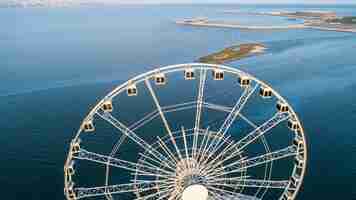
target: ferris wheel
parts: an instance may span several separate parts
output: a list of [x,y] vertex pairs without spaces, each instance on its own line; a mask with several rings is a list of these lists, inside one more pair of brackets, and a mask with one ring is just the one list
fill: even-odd
[[268,85],[249,74],[234,68],[215,64],[189,63],[158,68],[137,76],[118,86],[95,105],[84,119],[77,133],[71,142],[64,168],[65,195],[68,200],[87,199],[187,200],[257,200],[268,199],[291,200],[295,199],[304,177],[307,159],[307,148],[303,127],[296,114],[286,100]]

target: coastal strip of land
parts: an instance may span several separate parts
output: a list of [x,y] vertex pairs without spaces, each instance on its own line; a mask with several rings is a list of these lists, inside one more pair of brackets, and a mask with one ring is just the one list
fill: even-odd
[[303,19],[303,22],[298,24],[267,26],[247,25],[243,25],[237,22],[218,20],[211,20],[205,17],[194,18],[179,20],[175,22],[180,25],[184,25],[206,27],[229,28],[233,28],[249,30],[276,30],[299,29],[313,29],[325,31],[349,32],[356,33],[356,17],[349,16],[347,17],[338,17],[335,12],[313,11],[282,12],[278,12],[244,13],[236,11],[226,11],[223,13],[236,14],[263,15],[274,16],[286,17],[290,20]]
[[229,22],[214,20],[210,20],[206,19],[202,20],[198,18],[191,18],[193,19],[181,20],[176,21],[177,24],[182,25],[198,26],[207,27],[228,28],[246,29],[247,31],[248,29],[255,30],[272,30],[291,29],[303,29],[307,27],[303,24],[297,24],[281,26],[265,26],[247,25],[243,25],[236,22]]
[[248,44],[243,44],[231,46],[224,49],[218,52],[199,58],[199,62],[205,63],[216,64],[222,64],[228,62],[235,61],[246,57],[263,53],[267,49],[264,44],[258,43],[246,43]]

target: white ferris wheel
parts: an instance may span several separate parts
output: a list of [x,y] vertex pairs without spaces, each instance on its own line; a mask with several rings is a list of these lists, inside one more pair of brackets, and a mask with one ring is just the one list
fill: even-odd
[[[93,199],[182,200],[260,200],[265,199],[294,200],[300,188],[305,173],[307,157],[307,148],[303,127],[296,114],[286,100],[267,84],[246,73],[235,68],[215,64],[189,63],[158,68],[133,78],[115,88],[96,105],[84,119],[76,135],[71,142],[64,168],[65,186],[64,190],[67,200],[84,199]],[[94,176],[92,182],[87,181]]]

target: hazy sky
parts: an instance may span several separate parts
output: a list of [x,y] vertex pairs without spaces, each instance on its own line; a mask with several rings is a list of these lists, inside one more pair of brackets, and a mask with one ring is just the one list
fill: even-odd
[[99,2],[122,3],[129,3],[127,4],[136,3],[190,3],[247,3],[251,4],[258,3],[262,4],[275,3],[284,4],[282,3],[297,4],[339,4],[344,3],[342,4],[349,3],[356,4],[356,0],[0,0],[0,4],[2,2],[7,2],[11,1],[14,2],[18,1],[23,2],[33,2],[37,1],[48,2],[62,2],[60,1],[67,2]]
[[[320,4],[320,3],[324,4],[328,4],[349,3],[356,3],[356,0],[102,0],[103,1],[122,3],[266,3],[264,4],[273,3],[278,3],[307,4]],[[96,0],[96,1],[100,1],[100,0]]]

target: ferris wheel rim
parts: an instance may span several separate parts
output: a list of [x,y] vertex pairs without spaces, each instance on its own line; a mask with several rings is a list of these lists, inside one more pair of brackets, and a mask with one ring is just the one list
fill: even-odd
[[[276,97],[280,100],[287,104],[291,109],[292,114],[296,117],[297,121],[300,121],[296,113],[293,108],[284,97],[283,97],[272,87],[268,84],[258,79],[254,76],[249,73],[239,70],[239,69],[220,64],[200,63],[186,63],[182,64],[169,65],[164,67],[156,68],[147,72],[138,75],[128,80],[116,87],[110,92],[106,95],[98,102],[95,105],[85,117],[81,124],[93,116],[96,110],[98,110],[100,107],[106,100],[111,99],[122,91],[119,91],[123,89],[130,83],[137,83],[143,81],[144,77],[149,78],[158,73],[170,73],[176,71],[182,71],[188,67],[196,68],[217,69],[221,69],[228,72],[238,75],[245,75],[252,79],[259,84],[267,87],[271,89]],[[81,129],[77,131],[76,137],[80,135]],[[304,134],[304,129],[303,132]]]
[[[272,87],[268,84],[258,79],[252,75],[248,73],[235,68],[223,65],[218,64],[196,63],[183,63],[185,64],[170,65],[163,67],[154,69],[142,74],[136,76],[114,88],[114,89],[97,103],[90,111],[83,120],[79,129],[73,140],[77,140],[82,132],[82,126],[84,122],[93,117],[95,113],[102,105],[106,100],[113,98],[119,94],[131,83],[135,84],[143,81],[154,76],[155,74],[160,73],[170,73],[178,71],[182,71],[188,67],[195,69],[205,69],[209,70],[216,69],[220,69],[226,72],[238,75],[243,75],[247,76],[260,85],[269,88],[273,91],[273,95],[279,100],[286,104],[290,109],[289,111],[297,121],[301,124],[298,116],[292,107],[287,100],[283,97]],[[300,130],[302,137],[304,145],[304,161],[303,169],[301,173],[301,179],[304,179],[307,163],[307,141],[305,136],[304,127],[300,125]],[[297,185],[296,192],[294,193],[293,200],[299,191],[303,181],[302,181]],[[66,161],[65,166],[68,165],[70,160],[68,155]],[[68,186],[66,178],[65,180],[65,187]]]

